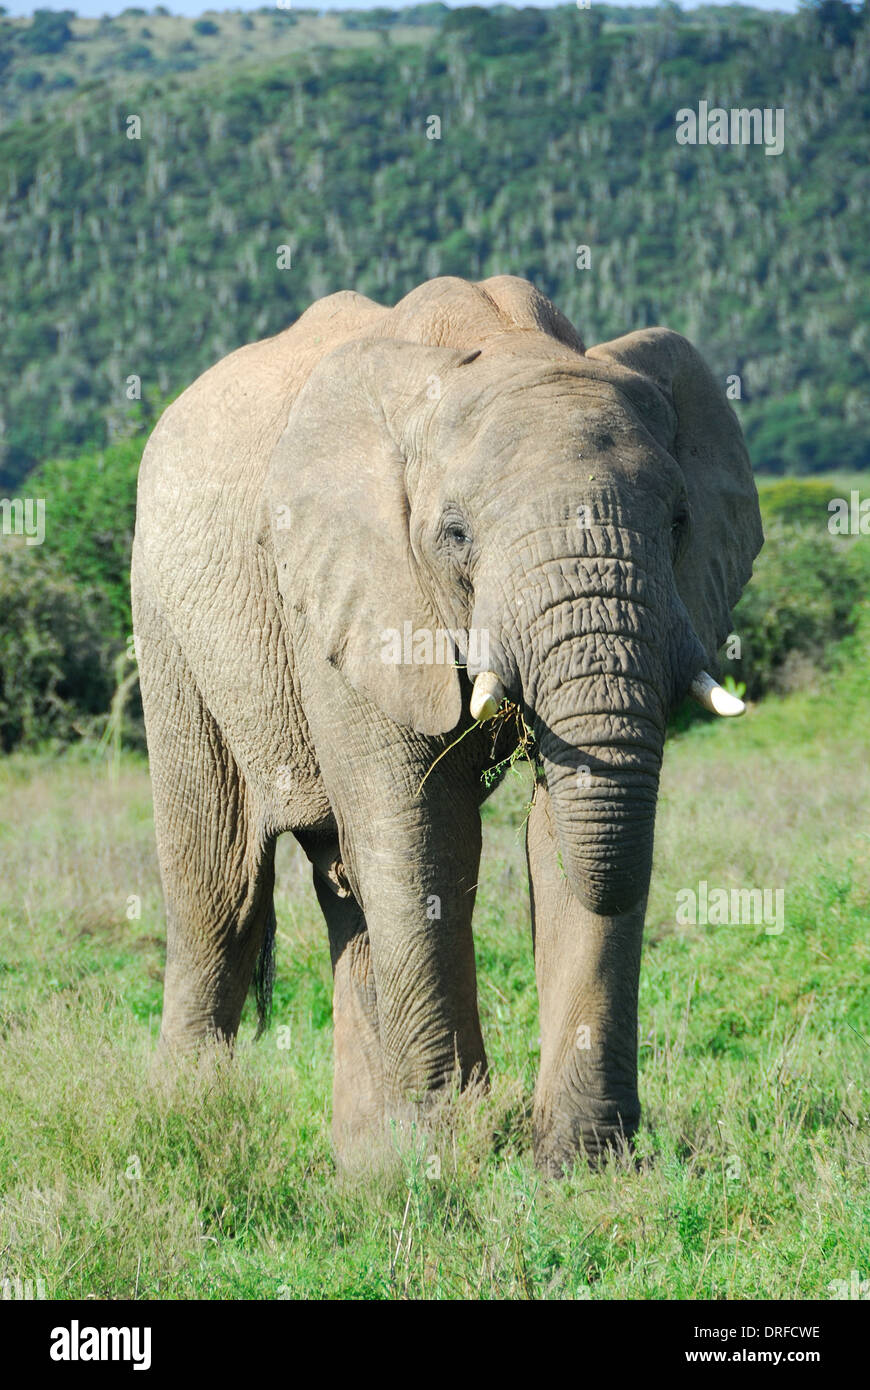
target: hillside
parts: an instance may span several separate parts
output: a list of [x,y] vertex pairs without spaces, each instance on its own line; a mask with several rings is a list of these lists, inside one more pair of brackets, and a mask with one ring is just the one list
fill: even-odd
[[[430,275],[514,273],[532,278],[574,320],[589,343],[660,321],[693,337],[721,377],[740,375],[742,416],[757,467],[768,474],[867,467],[869,254],[867,239],[870,25],[839,0],[792,17],[732,7],[682,14],[672,4],[653,11],[464,9],[425,5],[410,11],[325,16],[268,8],[250,15],[218,14],[195,21],[134,9],[109,22],[57,16],[0,22],[0,490],[14,490],[30,469],[49,458],[109,443],[149,423],[160,402],[236,345],[280,330],[318,296],[349,286],[389,303]],[[785,109],[785,151],[770,158],[760,146],[677,145],[674,113],[701,102]],[[589,246],[589,269],[577,268],[577,246]]]

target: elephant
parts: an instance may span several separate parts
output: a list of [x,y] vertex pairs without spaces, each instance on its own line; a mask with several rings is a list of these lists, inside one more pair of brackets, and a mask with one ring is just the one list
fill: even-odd
[[501,274],[476,283],[447,275],[423,283],[389,309],[352,290],[320,298],[283,332],[232,352],[200,376],[160,417],[141,458],[131,576],[133,613],[168,932],[160,1047],[184,1052],[211,1038],[232,1047],[246,995],[253,987],[264,1027],[274,971],[274,855],[277,836],[290,830],[308,857],[328,934],[333,974],[334,1064],[332,1131],[338,1163],[347,1165],[398,1117],[425,1116],[450,1086],[487,1086],[488,1066],[479,1016],[472,927],[487,773],[505,761],[523,725],[535,742],[536,784],[525,836],[542,1049],[533,1103],[534,1160],[542,1172],[558,1176],[578,1161],[595,1164],[629,1143],[640,1121],[637,1067],[639,973],[660,771],[668,716],[689,692],[719,715],[744,708],[711,674],[763,539],[756,489],[738,418],[697,350],[679,333],[654,326],[587,349],[571,322],[528,280]]

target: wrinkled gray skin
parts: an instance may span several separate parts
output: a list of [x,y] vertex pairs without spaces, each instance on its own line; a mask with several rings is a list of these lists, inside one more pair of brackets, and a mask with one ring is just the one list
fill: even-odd
[[[349,1162],[388,1118],[440,1091],[458,1066],[464,1083],[485,1076],[471,928],[480,846],[481,771],[493,762],[492,728],[483,725],[426,772],[469,723],[470,679],[481,666],[495,671],[534,729],[546,784],[539,783],[526,835],[542,1045],[534,1118],[536,1161],[557,1174],[584,1151],[592,1158],[637,1128],[637,986],[666,717],[701,667],[712,668],[762,539],[756,492],[737,420],[700,357],[685,339],[664,329],[643,330],[586,351],[571,324],[526,281],[503,275],[477,285],[446,277],[423,284],[390,311],[351,291],[319,300],[286,332],[236,351],[199,378],[162,416],[141,462],[132,593],[169,931],[162,1042],[186,1048],[209,1036],[232,1040],[258,959],[265,974],[271,933],[275,837],[292,830],[310,858],[332,949],[335,1035],[334,1133],[339,1155]],[[463,670],[452,664],[385,664],[383,632],[477,628],[489,636],[489,657]],[[502,733],[494,757],[510,751]]]

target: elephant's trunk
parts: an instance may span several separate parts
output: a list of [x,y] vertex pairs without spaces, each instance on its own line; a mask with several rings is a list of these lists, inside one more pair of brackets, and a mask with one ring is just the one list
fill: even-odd
[[[546,612],[535,626],[534,654],[524,687],[548,788],[540,790],[528,831],[537,978],[541,1005],[541,1066],[535,1104],[535,1145],[538,1164],[554,1174],[569,1165],[579,1146],[591,1157],[635,1131],[640,1113],[637,1091],[637,994],[643,919],[651,869],[656,802],[670,689],[668,625],[648,608],[622,601],[600,612],[595,623],[596,602],[576,597],[549,621]],[[605,612],[613,620],[603,627]]]
[[[537,712],[534,727],[548,785],[565,876],[580,901],[598,915],[616,915],[632,909],[648,891],[652,860],[654,826],[663,734],[644,721],[642,725],[629,717],[576,712],[560,717],[545,706]],[[575,698],[582,701],[585,692],[574,691]]]
[[615,915],[630,910],[647,894],[651,869],[655,815],[666,720],[667,681],[661,670],[664,654],[661,644],[638,635],[651,624],[647,614],[623,611],[626,633],[590,630],[581,601],[577,601],[577,614],[569,636],[553,634],[533,667],[527,698],[533,712],[533,726],[550,794],[564,875],[583,905],[599,915]]

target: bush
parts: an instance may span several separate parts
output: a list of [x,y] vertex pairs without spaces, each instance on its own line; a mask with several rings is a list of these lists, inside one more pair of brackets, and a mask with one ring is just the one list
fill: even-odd
[[73,11],[62,11],[36,10],[31,25],[21,33],[19,41],[24,48],[39,54],[48,54],[60,51],[73,37],[68,21],[76,17]]
[[790,477],[759,487],[759,497],[764,524],[777,521],[789,524],[803,524],[820,528],[826,526],[829,515],[828,504],[838,492],[831,482],[824,479],[799,479]]
[[24,68],[18,71],[15,75],[15,83],[18,88],[25,91],[31,91],[43,85],[44,79],[43,74],[36,69]]
[[141,436],[123,440],[102,451],[92,451],[72,459],[56,460],[44,465],[28,478],[28,490],[46,500],[46,533],[43,551],[61,561],[65,573],[84,590],[94,588],[106,598],[105,620],[115,641],[125,642],[131,630],[129,586],[130,559],[135,518],[136,482],[144,440]]
[[449,7],[439,0],[431,0],[431,3],[422,3],[403,10],[399,13],[398,20],[402,25],[438,27],[449,12]]
[[106,598],[95,589],[81,589],[66,573],[62,560],[45,554],[42,547],[30,547],[17,538],[4,537],[0,546],[0,747],[5,753],[20,744],[33,744],[52,737],[66,742],[96,731],[101,716],[107,714],[114,688],[113,662],[120,648],[112,639]]
[[151,49],[145,44],[139,43],[134,43],[126,46],[119,52],[119,60],[127,67],[146,67],[152,64],[154,60]]
[[404,15],[387,8],[379,7],[370,10],[360,11],[345,11],[341,13],[340,20],[343,27],[347,29],[376,29],[390,27],[396,23],[404,20]]
[[855,630],[860,601],[870,592],[870,547],[862,542],[863,538],[843,539],[829,535],[824,515],[812,525],[789,526],[783,521],[773,521],[767,528],[766,544],[756,561],[753,578],[734,612],[734,630],[741,639],[740,659],[724,662],[724,669],[738,681],[745,682],[748,696],[754,699],[769,691],[783,691],[808,681],[814,671],[824,671],[830,668],[838,644]]
[[219,34],[219,26],[211,20],[204,19],[200,19],[194,22],[193,27],[194,33],[203,36],[213,36]]

